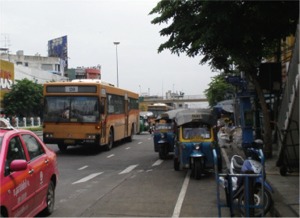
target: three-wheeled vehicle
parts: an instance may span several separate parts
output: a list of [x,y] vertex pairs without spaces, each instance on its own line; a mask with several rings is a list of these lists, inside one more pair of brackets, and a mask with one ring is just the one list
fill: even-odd
[[150,117],[153,117],[153,113],[148,111],[144,111],[140,112],[140,133],[143,132],[147,131],[151,133],[151,128],[149,120]]
[[174,152],[174,148],[176,140],[176,135],[175,133],[176,127],[174,123],[174,119],[175,115],[178,111],[181,111],[178,109],[174,109],[176,110],[171,110],[163,113],[159,115],[155,121],[154,134],[153,133],[154,147],[154,151],[159,153],[159,158],[161,159],[165,159],[169,156],[167,155],[171,152]]
[[177,171],[183,168],[188,168],[192,170],[191,174],[195,179],[200,179],[203,173],[207,172],[208,169],[214,169],[213,149],[216,149],[220,164],[219,169],[221,169],[222,165],[220,149],[217,143],[215,125],[216,121],[213,116],[209,109],[186,109],[177,113],[175,117],[175,121],[177,126],[177,139],[175,147],[174,156],[174,169]]

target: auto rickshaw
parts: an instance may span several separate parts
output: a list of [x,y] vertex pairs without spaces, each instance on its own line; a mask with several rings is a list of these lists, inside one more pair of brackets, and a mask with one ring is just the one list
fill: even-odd
[[[191,169],[191,176],[196,179],[200,179],[202,175],[210,169],[214,169],[214,165],[213,150],[215,148],[217,152],[219,160],[221,160],[220,148],[217,143],[216,132],[214,128],[216,122],[212,114],[209,109],[187,109],[176,113],[175,120],[177,127],[177,139],[174,152],[174,169],[178,171],[183,168]],[[222,161],[218,161],[220,164],[219,169],[221,169]]]
[[150,124],[151,125],[149,121],[149,118],[153,116],[153,113],[148,111],[144,111],[146,112],[140,112],[140,132],[144,132],[147,131],[151,133],[150,126],[151,128]]
[[154,151],[159,153],[159,158],[161,159],[165,159],[167,158],[169,153],[174,151],[174,147],[176,139],[175,131],[176,129],[174,123],[174,117],[176,113],[181,110],[175,109],[177,110],[171,110],[163,113],[158,116],[155,120],[155,124],[153,137],[154,143]]

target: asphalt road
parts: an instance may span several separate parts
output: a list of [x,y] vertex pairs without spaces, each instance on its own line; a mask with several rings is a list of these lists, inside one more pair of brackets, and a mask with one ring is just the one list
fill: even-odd
[[[58,150],[57,145],[47,145],[57,153],[60,176],[58,185],[56,189],[56,195],[55,210],[51,217],[214,217],[218,216],[216,189],[216,185],[213,173],[207,175],[200,180],[196,180],[190,177],[190,171],[186,170],[174,172],[172,154],[168,160],[160,160],[157,153],[154,152],[153,145],[153,140],[150,134],[146,133],[134,136],[133,141],[129,143],[123,143],[118,145],[108,152],[102,152],[92,148],[80,147],[70,147],[64,154]],[[226,212],[221,215],[229,216]]]

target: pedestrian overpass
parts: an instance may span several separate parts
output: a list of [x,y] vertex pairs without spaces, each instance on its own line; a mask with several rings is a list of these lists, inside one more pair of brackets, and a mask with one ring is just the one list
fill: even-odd
[[176,103],[180,103],[199,102],[208,102],[207,98],[203,95],[185,95],[183,96],[176,96],[168,98],[161,97],[157,96],[140,96],[140,102],[143,102],[148,104],[161,103],[169,104]]

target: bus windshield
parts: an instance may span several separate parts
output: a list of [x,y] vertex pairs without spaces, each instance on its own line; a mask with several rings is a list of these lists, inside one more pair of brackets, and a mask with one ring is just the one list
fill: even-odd
[[44,116],[44,121],[49,122],[98,122],[100,115],[99,106],[99,102],[97,97],[83,96],[49,96],[45,97]]

